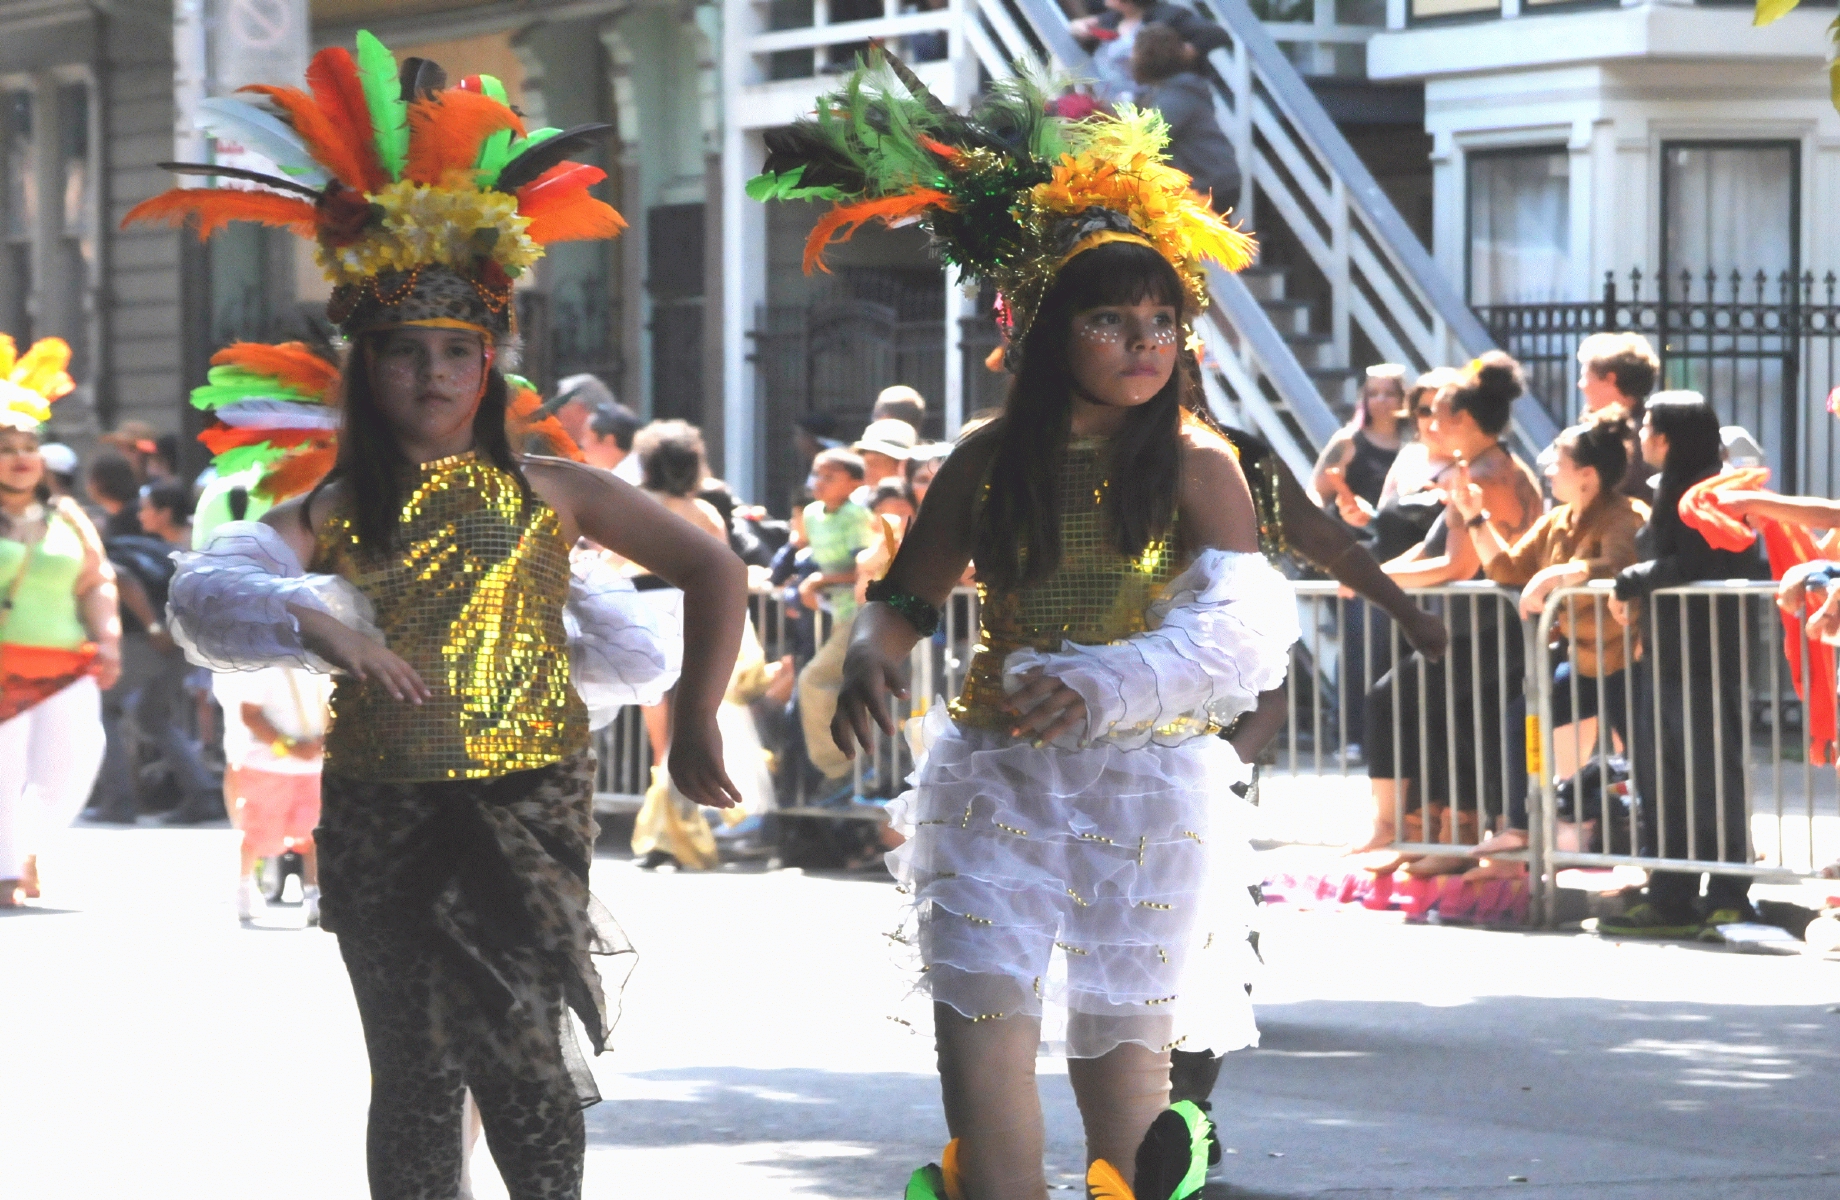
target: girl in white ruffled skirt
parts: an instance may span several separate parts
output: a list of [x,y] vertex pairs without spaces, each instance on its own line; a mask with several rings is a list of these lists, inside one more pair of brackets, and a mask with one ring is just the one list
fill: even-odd
[[981,639],[964,688],[890,816],[908,840],[888,861],[914,900],[911,929],[933,1005],[950,1146],[941,1165],[917,1172],[907,1194],[967,1200],[1041,1200],[1045,1195],[1042,1118],[1033,1065],[1042,1042],[1064,1048],[1086,1131],[1093,1195],[1169,1200],[1194,1194],[1205,1175],[1207,1121],[1190,1104],[1167,1108],[1170,1050],[1228,1052],[1257,1040],[1248,994],[1250,896],[1243,806],[1230,787],[1249,772],[1219,733],[1283,677],[1298,624],[1288,585],[1260,555],[1254,505],[1230,444],[1196,412],[1199,388],[1181,333],[1193,310],[1176,269],[1145,237],[1108,230],[1073,245],[1027,330],[1004,416],[966,437],[939,473],[911,534],[856,624],[834,735],[843,747],[867,743],[873,722],[892,732],[887,693],[902,694],[907,655],[971,560],[982,596]]

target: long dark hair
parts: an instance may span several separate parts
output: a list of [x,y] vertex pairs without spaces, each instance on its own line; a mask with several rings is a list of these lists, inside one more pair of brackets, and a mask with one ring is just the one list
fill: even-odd
[[1652,519],[1658,523],[1678,519],[1678,503],[1685,490],[1710,470],[1719,466],[1722,459],[1722,443],[1720,422],[1716,412],[1700,393],[1689,391],[1666,391],[1649,396],[1644,408],[1653,430],[1668,438],[1668,450],[1656,492]]
[[[351,348],[343,374],[344,397],[337,459],[334,466],[312,495],[334,480],[340,481],[345,507],[357,531],[359,543],[377,553],[391,548],[410,466],[374,396],[369,364],[392,332],[387,330],[360,335]],[[488,370],[485,391],[472,422],[475,451],[496,466],[512,475],[527,495],[529,488],[506,434],[507,384],[495,365]]]
[[[984,434],[998,442],[988,474],[988,491],[977,529],[974,556],[980,580],[1004,589],[1041,581],[1061,564],[1059,475],[1069,437],[1074,383],[1068,362],[1071,319],[1077,313],[1101,306],[1135,304],[1147,299],[1176,308],[1179,325],[1186,317],[1183,286],[1173,267],[1156,251],[1141,244],[1113,241],[1071,259],[1048,290],[1020,347],[1020,368],[1012,379],[1002,417]],[[1183,350],[1167,385],[1146,403],[1130,410],[1110,445],[1108,519],[1117,550],[1133,558],[1167,530],[1176,507],[1180,428],[1183,408],[1199,409],[1200,385],[1192,354]]]

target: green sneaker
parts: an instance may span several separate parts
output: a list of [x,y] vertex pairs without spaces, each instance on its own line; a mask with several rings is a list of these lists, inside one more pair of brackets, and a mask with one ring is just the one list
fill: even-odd
[[938,1164],[928,1164],[914,1171],[905,1187],[904,1200],[947,1200],[947,1196],[943,1173]]
[[1650,902],[1645,901],[1636,904],[1620,917],[1598,919],[1597,931],[1600,935],[1619,937],[1669,939],[1697,937],[1703,924],[1693,916],[1666,912]]
[[1742,924],[1755,919],[1752,915],[1736,908],[1721,908],[1711,913],[1702,924],[1697,935],[1699,941],[1714,943],[1721,943],[1725,940],[1718,927],[1722,925]]
[[1154,1121],[1136,1155],[1136,1200],[1184,1200],[1199,1193],[1205,1183],[1209,1161],[1211,1121],[1203,1110],[1191,1101],[1181,1101],[1167,1108]]

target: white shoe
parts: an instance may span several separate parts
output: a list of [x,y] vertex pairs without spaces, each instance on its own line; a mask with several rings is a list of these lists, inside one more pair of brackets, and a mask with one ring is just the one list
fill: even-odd
[[303,891],[303,897],[302,901],[305,919],[305,926],[310,927],[317,927],[320,923],[320,889],[316,886],[304,886]]
[[237,914],[240,922],[249,923],[254,921],[256,913],[266,909],[266,902],[253,876],[245,876],[239,880],[236,896]]

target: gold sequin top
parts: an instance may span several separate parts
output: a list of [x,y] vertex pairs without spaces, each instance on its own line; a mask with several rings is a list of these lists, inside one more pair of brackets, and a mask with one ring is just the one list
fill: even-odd
[[1074,438],[1068,446],[1060,478],[1062,556],[1058,570],[1047,579],[1014,591],[997,593],[980,583],[980,637],[960,695],[949,708],[958,725],[1009,730],[1016,717],[1003,711],[1002,666],[1007,655],[1023,647],[1058,652],[1063,641],[1089,645],[1109,643],[1146,630],[1146,609],[1179,570],[1179,532],[1173,520],[1163,539],[1152,541],[1136,559],[1128,559],[1114,546],[1103,507],[1110,482],[1105,478],[1107,442],[1101,438]]
[[570,583],[569,555],[557,514],[535,495],[523,495],[514,477],[469,452],[423,464],[398,517],[397,551],[384,558],[365,550],[349,517],[336,513],[320,532],[312,570],[341,575],[371,599],[386,644],[416,670],[434,695],[420,706],[396,700],[379,686],[343,676],[336,685],[326,746],[326,769],[363,779],[400,782],[491,778],[556,763],[588,744],[588,713],[571,683],[562,614]]

